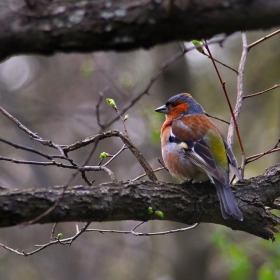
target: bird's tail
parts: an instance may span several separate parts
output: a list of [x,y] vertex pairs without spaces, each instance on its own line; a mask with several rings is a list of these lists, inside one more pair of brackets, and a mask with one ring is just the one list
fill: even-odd
[[231,186],[229,184],[225,185],[222,184],[218,181],[214,179],[217,192],[220,201],[222,216],[223,214],[224,219],[228,219],[228,218],[232,217],[240,221],[244,220],[243,219],[243,216],[241,212],[236,203],[235,199],[231,190]]

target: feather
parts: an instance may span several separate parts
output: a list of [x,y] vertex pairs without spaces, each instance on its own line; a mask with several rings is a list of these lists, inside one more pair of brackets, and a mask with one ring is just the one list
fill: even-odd
[[232,217],[240,221],[244,220],[243,219],[243,216],[237,205],[229,184],[223,185],[218,181],[215,178],[214,180],[217,192],[220,202],[222,214],[225,220],[231,217]]

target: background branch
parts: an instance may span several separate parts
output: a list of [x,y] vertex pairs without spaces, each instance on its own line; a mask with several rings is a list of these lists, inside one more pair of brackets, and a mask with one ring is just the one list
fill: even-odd
[[234,0],[222,1],[206,1],[202,0],[194,1],[174,1],[164,0],[160,1],[144,0],[133,1],[121,0],[109,1],[105,0],[99,1],[49,1],[35,0],[33,5],[29,5],[30,1],[22,2],[17,6],[7,4],[4,11],[0,11],[0,23],[2,27],[0,31],[0,60],[4,60],[10,56],[21,54],[43,54],[48,55],[57,52],[89,52],[101,50],[129,50],[142,47],[149,48],[157,44],[173,41],[182,40],[187,41],[196,38],[208,38],[220,33],[228,34],[241,30],[253,30],[273,27],[280,24],[280,1],[266,0],[238,1]]

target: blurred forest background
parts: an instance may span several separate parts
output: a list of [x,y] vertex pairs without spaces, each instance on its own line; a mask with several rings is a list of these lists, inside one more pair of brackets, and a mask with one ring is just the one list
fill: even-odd
[[[52,246],[32,256],[24,258],[0,248],[0,275],[6,279],[36,280],[91,279],[177,280],[262,279],[280,279],[280,237],[276,234],[276,242],[272,243],[242,232],[236,232],[221,226],[203,224],[188,232],[152,237],[139,237],[117,234],[85,233],[70,246]],[[115,111],[106,104],[105,98],[113,98],[121,110],[146,87],[162,65],[182,48],[176,43],[156,47],[148,51],[142,50],[127,53],[101,52],[90,54],[59,54],[51,57],[35,56],[20,56],[11,58],[0,65],[0,105],[30,129],[44,138],[60,144],[70,144],[100,131],[96,118],[96,108],[100,92],[105,93],[100,108],[102,124],[117,116]],[[194,49],[166,69],[155,82],[147,95],[128,111],[129,118],[126,123],[131,140],[139,149],[154,168],[161,167],[157,160],[161,158],[159,132],[165,116],[153,112],[155,108],[163,104],[172,96],[181,92],[190,92],[209,114],[225,119],[230,121],[230,113],[222,89],[210,60]],[[245,151],[247,156],[263,152],[273,147],[280,137],[280,87],[262,95],[245,100],[238,122]],[[263,42],[249,51],[244,80],[245,94],[251,94],[267,89],[280,82],[280,35]],[[0,185],[9,188],[38,188],[65,184],[74,171],[53,167],[20,165],[0,161]],[[11,247],[29,251],[34,249],[34,245],[48,243],[53,225],[35,225],[26,227],[13,227],[0,230],[0,242]],[[216,45],[210,47],[215,58],[237,69],[242,51],[241,33],[236,33],[228,38],[222,46]],[[109,166],[119,180],[133,179],[144,173],[134,156],[127,149]],[[6,117],[0,115],[1,137],[18,144],[35,147],[49,153],[53,151],[32,140]],[[246,166],[245,179],[261,174],[265,168],[279,162],[279,152],[266,156]],[[115,154],[123,145],[120,139],[111,138],[101,141],[89,164],[97,165],[100,152]],[[236,73],[224,67],[218,66],[233,104],[236,98]],[[34,155],[0,143],[1,156],[29,160],[40,160]],[[141,226],[140,231],[155,231],[179,228],[185,225],[162,221],[152,221]],[[92,223],[90,228],[130,230],[137,222],[127,221],[115,223]],[[57,230],[65,237],[75,235],[75,223],[59,224]],[[105,172],[92,172],[88,177],[97,184],[111,180]],[[73,153],[75,161],[82,164],[92,147],[87,147]],[[248,32],[248,44],[275,30],[268,30],[264,32]],[[156,174],[160,180],[169,181],[174,180],[165,170]],[[123,131],[122,123],[117,121],[107,129],[117,129]],[[240,164],[241,159],[240,150],[236,139],[234,150]],[[227,134],[227,124],[218,122],[224,133]],[[78,176],[72,184],[86,184]]]

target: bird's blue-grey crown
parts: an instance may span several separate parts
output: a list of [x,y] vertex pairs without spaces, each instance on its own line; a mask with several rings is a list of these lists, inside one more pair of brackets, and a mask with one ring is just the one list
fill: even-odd
[[199,114],[204,114],[204,111],[200,104],[195,100],[194,100],[190,94],[185,93],[181,93],[172,97],[167,101],[166,105],[177,100],[183,101],[189,105],[189,108],[187,112],[186,111],[186,115]]

